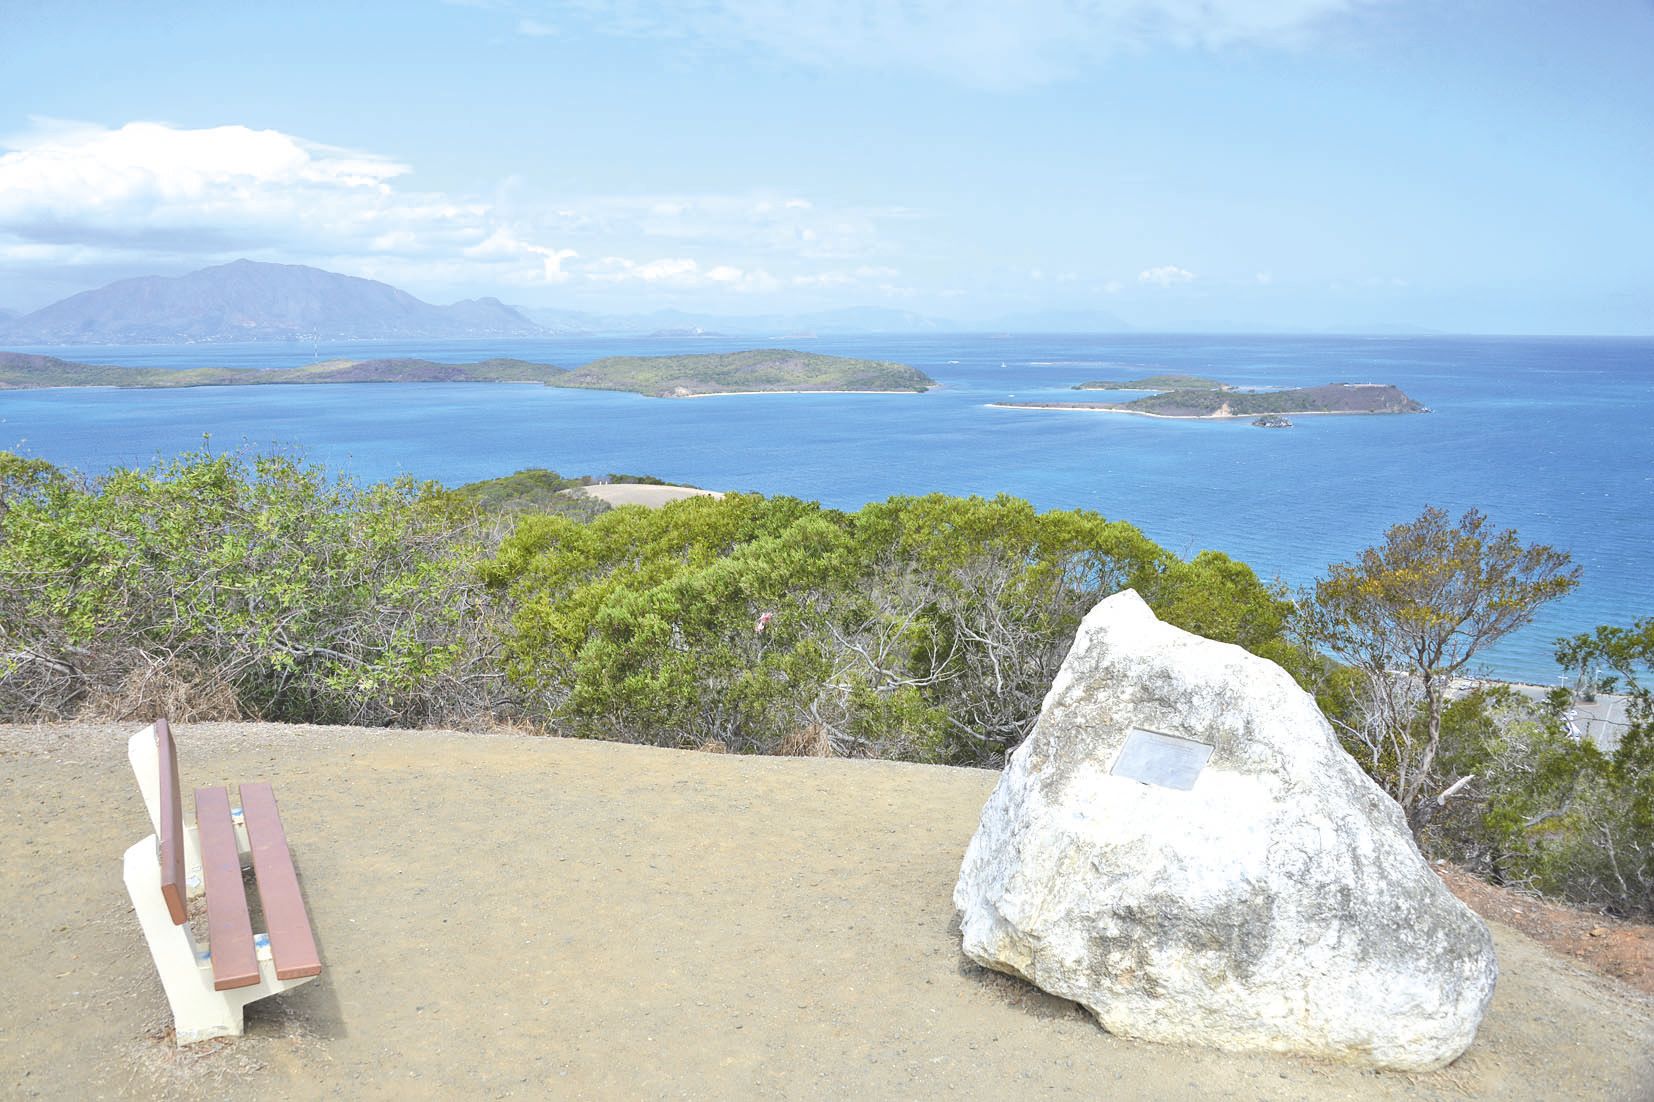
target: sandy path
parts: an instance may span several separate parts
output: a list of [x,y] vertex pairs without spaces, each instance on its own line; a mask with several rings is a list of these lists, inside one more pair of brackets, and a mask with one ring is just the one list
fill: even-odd
[[125,727],[0,728],[0,811],[8,842],[0,850],[0,1094],[12,1097],[180,1096],[339,1097],[1027,1097],[1273,1099],[1641,1098],[1654,1082],[1654,1007],[1611,980],[1590,976],[1505,927],[1494,927],[1503,976],[1477,1045],[1452,1068],[1432,1076],[1383,1075],[1297,1058],[1233,1055],[1129,1042],[1106,1035],[1075,1007],[970,965],[960,956],[949,894],[993,773],[883,763],[741,758],[529,737],[223,724],[179,728],[184,785],[273,779],[327,964],[321,980],[249,1009],[247,1037],[178,1053],[164,1036],[169,1014],[119,881],[120,852],[149,829],[124,760]]
[[671,502],[694,496],[708,496],[719,498],[725,496],[720,492],[688,487],[665,485],[620,483],[593,485],[576,488],[575,492],[581,492],[615,506],[638,504],[654,509]]

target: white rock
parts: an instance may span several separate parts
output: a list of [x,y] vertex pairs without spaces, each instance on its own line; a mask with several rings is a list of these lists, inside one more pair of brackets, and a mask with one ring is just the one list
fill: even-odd
[[[1137,594],[1128,590],[1104,600],[1088,615],[1044,703],[1035,731],[1012,756],[970,844],[954,894],[966,955],[984,966],[1024,977],[1047,992],[1082,1003],[1113,1034],[1148,1040],[1317,1054],[1391,1068],[1422,1070],[1444,1066],[1469,1047],[1492,994],[1497,972],[1489,930],[1429,871],[1397,807],[1343,751],[1316,705],[1279,666],[1232,645],[1213,642],[1159,622]],[[1137,727],[1211,744],[1212,755],[1188,791],[1110,775],[1129,729]]]

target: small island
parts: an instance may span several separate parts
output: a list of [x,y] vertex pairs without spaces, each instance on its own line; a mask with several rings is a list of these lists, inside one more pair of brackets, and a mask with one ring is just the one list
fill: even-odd
[[657,398],[770,393],[921,393],[937,385],[934,380],[908,365],[785,350],[751,350],[742,352],[656,357],[607,357],[574,369],[500,357],[471,363],[446,363],[414,358],[326,361],[295,368],[143,368],[80,363],[46,355],[0,352],[0,390],[70,387],[154,388],[352,383],[530,383],[553,387],[631,392]]
[[1131,401],[1111,403],[1053,402],[990,402],[996,408],[1035,409],[1121,413],[1170,419],[1199,420],[1250,418],[1260,428],[1291,428],[1290,416],[1333,415],[1376,415],[1426,413],[1431,411],[1391,384],[1365,383],[1331,383],[1317,386],[1274,390],[1248,390],[1214,380],[1175,375],[1153,377],[1116,383],[1104,381],[1079,384],[1075,389],[1100,390],[1152,390],[1156,392]]

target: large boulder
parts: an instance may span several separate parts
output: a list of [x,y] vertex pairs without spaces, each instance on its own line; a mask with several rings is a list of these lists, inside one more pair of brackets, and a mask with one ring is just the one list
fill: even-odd
[[1390,1068],[1424,1070],[1448,1064],[1470,1045],[1493,992],[1497,969],[1489,931],[1431,872],[1415,845],[1399,808],[1343,751],[1316,705],[1279,666],[1232,645],[1213,642],[1160,622],[1136,593],[1127,590],[1102,601],[1085,619],[1028,739],[1016,751],[988,801],[953,893],[968,957],[1087,1007],[1110,1033],[1146,1040],[1318,1054]]

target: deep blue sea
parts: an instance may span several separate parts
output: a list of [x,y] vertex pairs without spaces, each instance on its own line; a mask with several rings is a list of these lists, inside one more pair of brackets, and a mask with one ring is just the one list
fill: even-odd
[[[1431,503],[1456,512],[1475,506],[1524,537],[1566,548],[1584,568],[1582,587],[1486,656],[1481,673],[1555,684],[1554,637],[1654,614],[1654,339],[931,335],[776,341],[807,350],[909,362],[944,384],[926,395],[768,395],[679,401],[521,385],[371,385],[0,392],[0,447],[95,472],[193,448],[207,432],[216,448],[279,445],[367,481],[405,472],[454,484],[541,465],[566,473],[642,472],[708,487],[795,495],[850,509],[897,493],[1013,494],[1045,507],[1082,507],[1128,521],[1180,555],[1217,548],[1293,585],[1308,583],[1331,562],[1347,560]],[[1292,430],[1099,414],[994,409],[993,400],[1074,400],[1077,381],[1169,372],[1198,373],[1245,385],[1289,386],[1337,381],[1394,383],[1435,411],[1426,417],[1300,417]],[[320,357],[419,356],[451,362],[509,355],[572,367],[602,355],[707,352],[764,345],[751,338],[616,339],[323,344]],[[316,357],[309,344],[77,347],[68,359],[130,365],[295,367]]]

